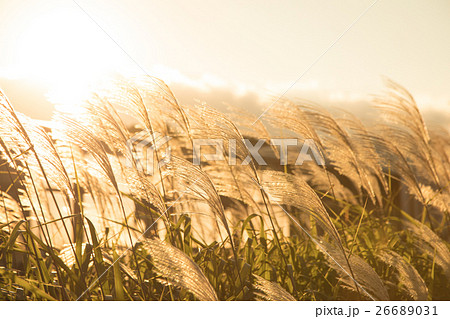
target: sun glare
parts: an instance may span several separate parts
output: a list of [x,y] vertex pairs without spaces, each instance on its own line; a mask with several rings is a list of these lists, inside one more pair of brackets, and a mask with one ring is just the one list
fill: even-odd
[[18,40],[17,56],[20,73],[31,79],[42,82],[50,87],[49,99],[56,103],[60,110],[74,112],[74,104],[85,97],[88,91],[105,77],[117,71],[123,58],[117,48],[97,26],[84,14],[60,9],[40,16],[29,22],[26,28]]

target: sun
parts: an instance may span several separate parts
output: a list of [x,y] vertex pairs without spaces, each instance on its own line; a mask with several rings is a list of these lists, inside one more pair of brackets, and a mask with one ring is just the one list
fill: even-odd
[[119,71],[124,62],[124,58],[117,46],[87,15],[80,11],[65,9],[55,9],[39,16],[28,22],[26,28],[17,41],[17,52],[16,57],[20,72],[28,78],[41,82],[50,87],[49,98],[65,111],[75,112],[74,106],[78,101],[84,98],[88,91],[100,81],[107,76]]

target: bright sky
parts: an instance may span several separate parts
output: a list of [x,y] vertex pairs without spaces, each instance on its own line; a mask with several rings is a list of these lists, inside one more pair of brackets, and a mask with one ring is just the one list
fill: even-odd
[[0,85],[19,110],[34,117],[47,118],[52,108],[44,95],[50,92],[53,99],[63,103],[80,98],[89,86],[111,73],[138,74],[144,69],[148,74],[159,77],[173,86],[174,91],[185,103],[191,103],[193,98],[203,99],[211,103],[230,102],[245,107],[262,109],[270,104],[266,98],[282,94],[316,61],[306,74],[292,87],[287,96],[328,103],[357,103],[368,100],[370,94],[381,93],[383,87],[381,76],[386,76],[400,83],[413,93],[423,110],[446,112],[450,109],[450,0],[421,1],[417,0],[392,1],[378,0],[320,59],[316,60],[375,0],[338,1],[210,1],[76,0],[91,18],[71,0],[0,0]]

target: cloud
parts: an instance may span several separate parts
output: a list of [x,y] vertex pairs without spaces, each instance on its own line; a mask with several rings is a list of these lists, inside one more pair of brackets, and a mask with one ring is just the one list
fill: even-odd
[[151,75],[161,79],[169,85],[175,84],[179,84],[191,87],[205,91],[207,91],[211,88],[220,87],[225,87],[230,85],[226,81],[215,75],[208,73],[204,73],[199,79],[195,79],[186,75],[182,73],[177,69],[174,69],[164,65],[158,64],[152,67],[150,73]]
[[193,78],[186,75],[175,69],[162,65],[156,65],[151,68],[150,74],[162,80],[169,85],[179,101],[183,104],[194,104],[198,102],[204,102],[217,109],[222,110],[226,109],[226,104],[230,104],[234,106],[243,108],[256,114],[262,110],[267,101],[251,87],[240,83],[230,83],[213,74],[206,73],[197,78]]
[[238,94],[235,90],[230,89],[226,87],[211,87],[207,90],[204,90],[183,84],[176,83],[171,85],[171,88],[179,101],[183,104],[188,104],[190,105],[198,103],[198,101],[204,102],[213,107],[219,110],[226,110],[226,104],[245,109],[256,114],[261,111],[264,105],[259,95],[253,92],[248,91],[242,94]]
[[[203,74],[197,78],[190,77],[175,69],[160,65],[155,65],[149,73],[161,79],[167,83],[181,103],[192,105],[201,101],[221,111],[226,111],[226,104],[230,104],[236,107],[242,108],[258,116],[281,94],[273,92],[284,92],[288,86],[274,84],[271,89],[260,89],[240,83],[230,83],[212,74]],[[363,94],[349,91],[339,91],[322,88],[319,81],[312,80],[299,86],[294,86],[285,97],[295,100],[309,101],[327,108],[331,111],[340,113],[337,109],[341,109],[351,113],[367,123],[373,122],[379,114],[370,106],[370,97]],[[17,73],[10,72],[6,69],[0,69],[0,85],[11,100],[17,110],[37,119],[47,120],[51,118],[54,106],[48,99],[49,93],[54,87],[34,81],[17,78]],[[418,96],[417,101],[426,120],[432,125],[440,125],[448,128],[450,122],[449,101],[440,98],[436,107],[436,99],[425,96]],[[63,91],[65,97],[70,96],[69,92]],[[446,107],[438,106],[446,103]],[[433,104],[435,107],[428,107]]]

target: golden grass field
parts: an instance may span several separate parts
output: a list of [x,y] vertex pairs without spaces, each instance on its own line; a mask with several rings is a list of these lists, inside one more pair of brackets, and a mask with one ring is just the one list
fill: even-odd
[[[412,96],[401,86],[388,81],[386,92],[372,101],[380,117],[365,125],[350,113],[335,114],[313,104],[279,100],[262,119],[234,106],[225,114],[205,104],[180,105],[168,86],[155,78],[146,77],[123,81],[91,97],[77,114],[57,114],[47,127],[17,112],[4,94],[0,94],[0,300],[450,300],[449,210],[450,198],[450,134],[445,128],[427,127]],[[296,166],[290,161],[279,166],[280,149],[267,143],[261,148],[272,161],[270,165],[260,165],[251,158],[245,139],[286,138],[314,141],[326,165],[308,161]],[[152,159],[138,157],[127,141],[143,129],[171,138],[153,153],[158,162],[171,155],[165,166],[157,166]],[[202,160],[200,165],[193,165],[193,144],[198,139],[222,140],[224,161]],[[149,175],[141,166],[150,162],[155,172]],[[125,124],[124,118],[131,117],[138,123],[135,127]],[[232,155],[229,148],[231,139],[235,143]],[[235,165],[228,160],[235,155]]]

